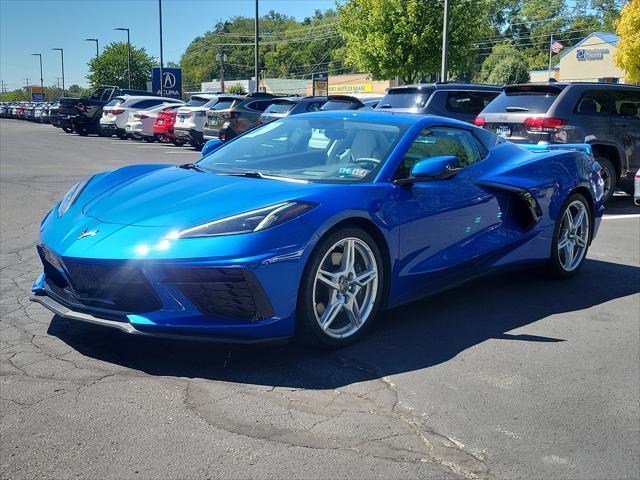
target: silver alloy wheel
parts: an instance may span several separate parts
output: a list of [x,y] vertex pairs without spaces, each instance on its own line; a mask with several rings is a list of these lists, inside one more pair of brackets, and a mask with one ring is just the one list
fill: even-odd
[[573,200],[567,207],[562,217],[558,237],[558,258],[563,269],[568,272],[575,270],[580,264],[586,253],[588,245],[590,232],[589,215],[586,204],[579,200]]
[[604,187],[604,197],[607,198],[612,187],[612,178],[611,173],[609,169],[603,167],[600,172],[600,175],[603,181]]
[[325,254],[320,263],[316,273],[313,288],[313,310],[317,321],[321,329],[329,336],[335,338],[346,338],[357,332],[367,321],[374,307],[377,295],[378,285],[378,268],[375,256],[370,247],[363,240],[353,237],[348,237],[336,242]]

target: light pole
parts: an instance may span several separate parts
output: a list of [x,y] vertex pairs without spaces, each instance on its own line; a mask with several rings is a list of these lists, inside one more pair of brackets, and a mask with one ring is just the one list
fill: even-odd
[[35,56],[39,56],[40,66],[40,71],[41,89],[41,94],[44,98],[43,76],[42,59],[42,54],[40,53],[34,53],[31,55]]
[[448,78],[448,54],[449,32],[449,0],[444,0],[444,7],[443,30],[442,57],[441,71],[440,80],[442,82],[447,82]]
[[63,49],[61,48],[52,48],[52,50],[59,51],[60,51],[61,55],[62,75],[62,84],[63,96],[66,96],[65,89],[65,85],[64,66],[64,56]]
[[122,31],[126,31],[127,33],[127,45],[128,49],[127,58],[127,62],[128,68],[127,66],[128,76],[128,88],[131,89],[131,55],[130,36],[130,32],[129,28],[125,28],[119,27],[120,28],[116,28],[113,30]]
[[160,95],[164,97],[163,73],[163,43],[162,20],[162,1],[158,0],[159,16],[159,28],[160,50],[160,66],[159,75]]
[[95,38],[88,38],[84,40],[86,41],[90,41],[95,42],[96,46],[96,59],[99,55],[99,40]]
[[258,19],[259,13],[259,9],[258,0],[255,0],[255,92],[259,92],[259,74],[260,76],[259,67],[259,17]]

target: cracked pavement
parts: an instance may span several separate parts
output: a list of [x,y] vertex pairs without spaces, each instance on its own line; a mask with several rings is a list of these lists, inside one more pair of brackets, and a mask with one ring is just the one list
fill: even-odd
[[40,269],[35,247],[40,219],[76,180],[95,172],[134,163],[184,163],[199,158],[192,149],[64,134],[50,126],[0,119],[0,406],[0,478],[435,478],[439,479],[560,478],[638,478],[640,445],[639,379],[640,375],[640,220],[627,197],[616,198],[611,211],[621,217],[604,220],[583,272],[568,282],[553,282],[532,271],[493,276],[385,313],[363,341],[340,352],[311,351],[296,345],[260,346],[224,345],[136,338],[59,318],[28,300],[30,288]]

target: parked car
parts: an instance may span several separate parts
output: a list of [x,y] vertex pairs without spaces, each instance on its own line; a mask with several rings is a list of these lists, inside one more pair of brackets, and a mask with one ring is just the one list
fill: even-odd
[[339,110],[357,110],[365,108],[374,108],[383,97],[382,95],[371,95],[366,94],[362,95],[329,95],[326,102],[320,108],[321,111]]
[[150,142],[156,141],[156,137],[154,131],[154,124],[160,112],[175,111],[185,103],[182,102],[174,104],[164,103],[161,104],[146,110],[136,110],[131,112],[126,127],[127,134],[138,136],[144,140]]
[[504,88],[502,93],[482,111],[475,121],[476,125],[494,132],[515,143],[587,143],[591,145],[594,155],[602,167],[602,175],[605,182],[606,202],[618,187],[632,194],[634,173],[640,168],[640,86],[598,83],[574,83],[554,82],[549,83],[511,85]]
[[309,96],[307,97],[286,97],[274,99],[272,103],[265,109],[258,119],[258,123],[267,123],[271,121],[291,115],[310,112],[318,111],[323,104],[327,101],[327,97]]
[[245,95],[220,95],[216,104],[209,109],[203,129],[204,137],[207,140],[217,138],[223,141],[229,140],[235,137],[239,134],[256,126],[262,113],[277,99],[283,97],[277,97],[271,94],[258,92]]
[[217,94],[199,94],[192,96],[187,104],[178,109],[174,126],[174,133],[175,137],[190,143],[194,148],[201,149],[204,143],[203,132],[203,128],[208,109],[214,105],[218,100]]
[[177,109],[173,110],[165,110],[159,112],[153,126],[154,135],[159,141],[170,142],[177,146],[183,146],[187,140],[183,140],[175,136],[174,129],[177,113]]
[[640,170],[638,170],[635,175],[634,180],[634,202],[635,204],[640,206]]
[[87,135],[90,133],[112,135],[111,131],[103,132],[100,123],[103,107],[114,98],[118,96],[129,95],[138,95],[151,96],[154,94],[144,91],[124,89],[114,86],[101,86],[95,90],[90,96],[81,98],[63,97],[60,100],[59,117],[63,130],[69,133],[76,131],[79,135]]
[[125,95],[114,98],[103,107],[102,117],[100,121],[101,130],[106,134],[114,134],[121,139],[126,139],[128,135],[126,127],[130,114],[137,111],[146,110],[164,103],[169,104],[182,104],[183,102],[174,98],[154,96],[139,96]]
[[60,106],[59,102],[55,102],[50,105],[49,110],[49,123],[53,126],[57,128],[61,128],[61,124],[60,120],[59,111]]
[[502,91],[499,86],[461,83],[425,83],[392,87],[388,89],[387,93],[376,106],[376,110],[385,110],[399,112],[440,115],[472,123],[477,115]]
[[23,111],[23,118],[24,120],[33,121],[35,120],[35,111],[36,105],[34,102],[31,102],[27,103]]
[[[216,139],[207,144],[200,162],[181,165],[136,165],[98,174],[77,182],[41,223],[37,249],[44,269],[32,287],[32,299],[59,315],[77,321],[98,324],[138,336],[196,337],[252,343],[296,336],[314,345],[332,348],[343,347],[363,336],[381,309],[397,306],[505,267],[532,264],[543,265],[557,277],[567,278],[579,273],[602,218],[603,183],[593,158],[582,151],[552,151],[535,153],[467,123],[430,115],[388,114],[375,111],[335,111],[295,115],[262,126],[225,144]],[[549,171],[553,171],[557,189],[549,188]]]

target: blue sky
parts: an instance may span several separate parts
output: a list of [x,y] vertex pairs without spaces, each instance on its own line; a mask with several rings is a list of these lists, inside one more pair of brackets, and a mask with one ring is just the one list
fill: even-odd
[[[40,75],[38,58],[31,53],[43,53],[43,74],[45,86],[56,84],[56,77],[61,77],[60,52],[50,50],[55,47],[63,48],[65,57],[65,86],[75,84],[86,86],[87,62],[95,53],[95,42],[85,42],[84,38],[99,38],[101,50],[109,42],[126,40],[126,32],[114,31],[114,27],[126,27],[131,29],[131,43],[138,47],[145,47],[150,55],[159,58],[158,7],[157,0],[0,0],[0,76],[9,91],[24,86],[28,76],[30,83],[38,84]],[[253,16],[254,0],[162,0],[163,14],[164,61],[177,61],[192,39],[211,29],[219,21],[238,16]],[[335,0],[260,0],[260,15],[272,10],[301,19],[312,14],[317,9],[324,10],[335,7]]]

